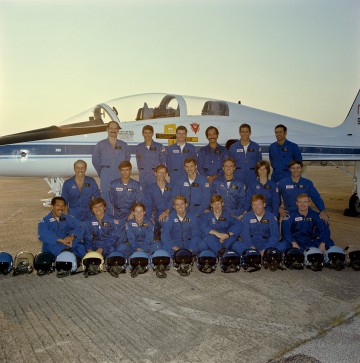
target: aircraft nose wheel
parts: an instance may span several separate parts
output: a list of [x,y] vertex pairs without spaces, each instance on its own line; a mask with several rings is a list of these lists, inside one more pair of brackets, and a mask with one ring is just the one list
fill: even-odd
[[353,217],[360,215],[360,200],[357,194],[355,192],[351,197],[349,201],[349,208],[344,211],[344,215],[347,216],[355,216]]

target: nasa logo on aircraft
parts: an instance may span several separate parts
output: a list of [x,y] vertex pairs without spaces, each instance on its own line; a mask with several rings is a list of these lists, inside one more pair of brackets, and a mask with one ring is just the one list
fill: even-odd
[[201,126],[197,123],[194,123],[190,124],[192,130],[195,134],[199,131],[200,127]]

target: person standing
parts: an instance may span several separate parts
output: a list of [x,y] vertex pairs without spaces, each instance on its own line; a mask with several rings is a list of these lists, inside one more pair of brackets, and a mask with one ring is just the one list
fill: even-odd
[[165,148],[162,144],[158,143],[153,140],[154,128],[150,125],[145,125],[142,130],[142,134],[144,138],[144,142],[137,145],[135,151],[137,165],[139,173],[139,181],[143,188],[147,185],[155,182],[156,180],[154,172],[156,166],[161,164],[164,165],[166,161],[166,152]]
[[239,126],[240,140],[231,145],[229,152],[229,156],[235,160],[236,164],[236,169],[234,174],[236,178],[245,184],[246,190],[250,184],[254,183],[256,179],[255,169],[256,163],[262,159],[261,147],[255,142],[250,140],[251,130],[251,126],[247,124],[243,124]]
[[184,126],[178,126],[176,129],[176,143],[172,145],[167,148],[166,159],[166,164],[170,178],[170,182],[172,183],[178,180],[182,177],[186,175],[184,167],[184,159],[189,157],[193,157],[197,160],[197,153],[194,145],[190,144],[186,142],[187,132],[187,128]]
[[119,124],[115,121],[110,121],[107,128],[108,138],[100,141],[95,146],[92,155],[92,162],[94,167],[100,178],[100,186],[101,194],[107,205],[108,210],[111,210],[113,207],[110,200],[109,191],[110,183],[120,177],[118,166],[123,160],[129,161],[131,157],[130,149],[127,143],[117,138],[120,128]]
[[296,160],[302,161],[302,156],[298,145],[286,139],[287,131],[287,127],[281,124],[280,124],[275,127],[275,134],[277,141],[273,143],[269,146],[269,157],[271,165],[273,170],[271,180],[275,182],[279,182],[280,180],[290,176],[290,172],[288,166],[291,161]]
[[210,184],[211,184],[214,179],[223,174],[222,165],[223,160],[228,157],[228,150],[217,142],[219,134],[219,132],[217,128],[213,126],[209,126],[205,132],[206,136],[209,141],[209,144],[205,146],[200,148],[198,152],[198,170],[201,175],[205,176]]

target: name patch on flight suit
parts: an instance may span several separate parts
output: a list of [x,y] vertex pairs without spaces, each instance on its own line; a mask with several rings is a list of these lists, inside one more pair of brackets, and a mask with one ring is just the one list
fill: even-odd
[[187,149],[183,149],[183,153],[189,153],[191,151]]
[[151,151],[155,151],[158,149],[156,147],[152,146],[150,146],[149,150]]
[[286,189],[294,189],[294,185],[286,185]]
[[130,224],[134,227],[137,227],[137,223],[136,222],[132,222],[132,224]]
[[248,151],[249,152],[253,152],[256,150],[253,148],[248,148],[247,152]]
[[121,187],[116,187],[116,191],[120,191],[119,192],[123,191],[123,188]]
[[198,183],[192,183],[192,186],[194,187],[198,187],[201,185]]
[[288,148],[282,148],[281,151],[286,152],[288,152]]
[[215,225],[216,223],[216,218],[212,218],[211,220],[211,224]]
[[268,224],[269,222],[269,220],[267,219],[263,219],[262,218],[261,223]]
[[296,216],[295,221],[303,221],[303,217],[297,217]]
[[226,221],[226,218],[222,217],[218,217],[220,218],[217,220],[222,221]]
[[[50,218],[49,221],[52,222],[56,221],[56,218]],[[43,220],[42,219],[42,221],[43,221]]]
[[93,226],[97,226],[98,224],[98,222],[94,221],[92,223]]
[[257,223],[257,219],[255,217],[254,219],[250,219],[250,223]]
[[115,150],[120,150],[123,148],[120,146],[115,146]]
[[72,189],[77,189],[77,187],[78,186],[74,185],[73,184]]
[[188,182],[184,182],[183,186],[184,186],[188,187],[189,185],[189,183]]
[[180,151],[178,150],[173,150],[173,153],[180,153]]
[[244,150],[242,149],[237,149],[236,152],[244,152]]

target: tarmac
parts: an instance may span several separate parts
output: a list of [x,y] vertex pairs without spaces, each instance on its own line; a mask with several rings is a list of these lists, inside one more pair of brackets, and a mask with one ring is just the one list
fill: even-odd
[[[289,270],[272,272],[264,269],[253,273],[242,271],[226,275],[218,268],[214,274],[202,274],[195,266],[189,277],[183,277],[173,270],[169,271],[167,279],[160,279],[151,271],[132,279],[128,272],[116,279],[105,273],[85,278],[81,273],[61,279],[52,274],[40,278],[35,274],[16,276],[0,276],[0,362],[160,362],[313,362],[330,363],[335,362],[354,363],[360,361],[360,305],[359,272],[348,267],[341,271],[325,269],[321,272]],[[41,244],[37,239],[37,222],[50,211],[42,206],[40,199],[47,197],[48,185],[40,178],[10,178],[0,177],[0,249],[13,254],[26,250],[35,254],[41,250]],[[335,167],[326,168],[309,166],[306,175],[314,181],[324,199],[331,222],[332,236],[337,245],[360,244],[360,217],[344,217],[343,213],[352,192],[351,178],[344,175]]]

